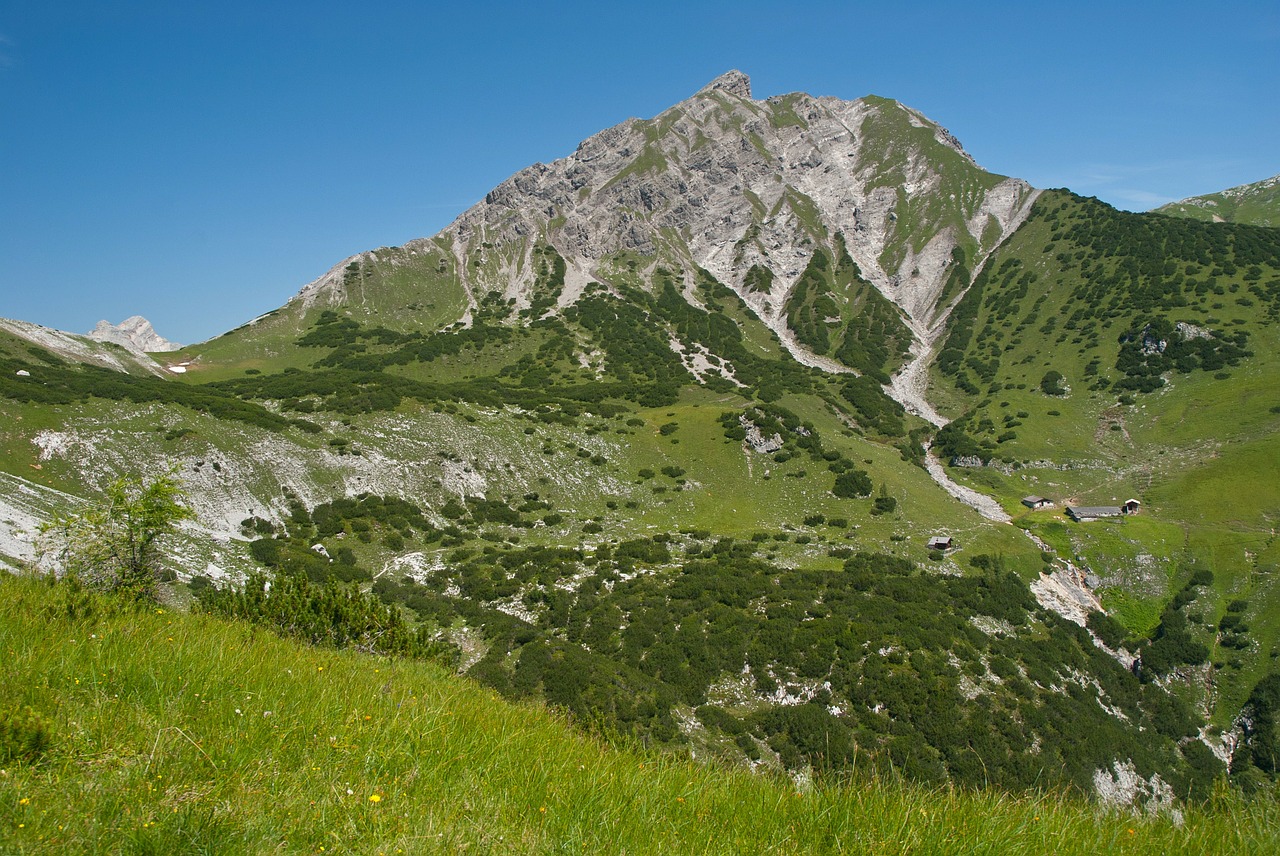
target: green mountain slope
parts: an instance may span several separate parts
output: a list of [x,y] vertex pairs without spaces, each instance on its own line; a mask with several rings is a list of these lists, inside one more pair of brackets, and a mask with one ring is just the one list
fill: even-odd
[[917,849],[956,852],[1134,852],[1259,852],[1276,847],[1275,801],[1220,801],[1211,809],[1187,807],[1179,824],[1166,816],[1099,814],[1094,806],[1052,794],[1014,799],[987,791],[921,788],[866,775],[847,786],[812,785],[639,751],[609,748],[566,727],[561,719],[531,705],[513,705],[433,664],[303,648],[249,626],[169,611],[123,611],[109,602],[23,579],[0,579],[0,715],[25,734],[43,725],[49,746],[34,762],[8,757],[0,781],[0,851],[25,853],[210,852],[525,852],[826,853],[842,849]]
[[55,330],[27,322],[0,318],[0,357],[8,361],[6,365],[12,370],[5,373],[16,378],[16,372],[24,370],[33,357],[38,361],[44,361],[51,355],[61,361],[86,364],[127,374],[167,376],[165,370],[153,359],[115,344],[97,341],[87,337]]
[[1216,193],[1193,197],[1165,205],[1155,209],[1156,213],[1211,222],[1228,222],[1273,227],[1280,226],[1280,175],[1265,180],[1232,188]]
[[[960,418],[948,432],[950,453],[992,460],[1004,469],[971,470],[969,480],[999,495],[1011,511],[1024,513],[1019,498],[1033,493],[1080,505],[1109,505],[1133,496],[1143,502],[1142,514],[1122,524],[1064,525],[1057,513],[1026,513],[1024,523],[1065,554],[1076,556],[1101,580],[1103,599],[1135,633],[1155,629],[1164,607],[1194,566],[1211,570],[1217,582],[1218,600],[1197,616],[1201,637],[1213,650],[1207,678],[1212,692],[1200,698],[1228,722],[1254,682],[1273,667],[1280,605],[1268,575],[1276,563],[1273,529],[1280,508],[1275,465],[1280,433],[1280,326],[1280,233],[1262,228],[1127,214],[1063,192],[1042,194],[1028,222],[1001,248],[955,310],[938,358],[934,388]],[[1214,632],[1230,600],[1248,600],[1250,639]]]
[[286,305],[207,342],[189,346],[167,356],[168,361],[195,361],[188,369],[201,381],[237,375],[248,369],[282,368],[302,365],[293,342],[323,312],[339,304],[347,315],[368,323],[403,331],[435,330],[461,319],[467,307],[467,294],[456,273],[452,256],[429,242],[421,242],[411,248],[380,248],[346,259],[302,291]]
[[[49,366],[42,387],[84,415],[62,422],[65,456],[41,476],[74,479],[85,463],[75,447],[110,448],[147,472],[178,460],[189,483],[201,484],[200,518],[245,516],[237,534],[254,539],[247,552],[278,573],[367,583],[389,603],[402,603],[461,649],[466,672],[514,697],[539,696],[602,730],[790,769],[844,770],[858,759],[920,779],[1026,788],[1049,782],[1088,791],[1100,772],[1122,763],[1184,795],[1204,791],[1220,764],[1199,742],[1176,742],[1196,730],[1192,714],[1121,668],[1078,628],[1037,606],[1020,578],[1046,567],[1034,546],[1011,527],[976,523],[891,446],[903,427],[867,429],[863,438],[846,426],[867,405],[849,383],[788,360],[752,355],[739,328],[685,302],[668,282],[661,297],[586,292],[563,322],[504,327],[482,313],[466,331],[420,336],[362,327],[329,312],[299,342],[317,357],[311,367],[206,384],[166,383],[116,394],[149,405],[133,430],[120,416],[90,435],[94,403],[112,391],[86,368]],[[665,341],[670,335],[688,351],[711,342],[736,358],[736,374],[757,384],[754,391],[708,370],[700,384]],[[924,535],[940,525],[963,540],[965,551],[950,558],[927,552]],[[575,344],[591,334],[602,353],[598,377],[574,357]],[[975,575],[952,583],[890,553]],[[990,734],[992,706],[1026,725]],[[704,305],[738,300],[708,280]],[[345,501],[336,489],[343,483],[374,489]],[[292,472],[306,475],[282,493],[271,481]],[[214,504],[212,486],[245,511]],[[207,570],[191,583],[210,590]],[[452,370],[436,361],[464,357]]]
[[[456,648],[461,669],[512,698],[541,697],[598,731],[790,771],[844,774],[860,763],[928,781],[1099,789],[1121,768],[1160,793],[1206,794],[1248,696],[1271,672],[1280,635],[1274,533],[1280,261],[1275,230],[1133,214],[982,171],[938,124],[888,99],[752,98],[746,77],[732,72],[652,120],[631,120],[588,139],[569,157],[517,173],[437,236],[347,258],[275,312],[165,358],[186,372],[128,375],[1,338],[0,389],[10,418],[0,425],[0,561],[36,563],[39,520],[92,498],[114,474],[179,472],[197,517],[170,559],[178,600],[235,589],[253,569],[368,589]],[[1089,506],[1141,500],[1141,514],[1085,526],[1018,504],[1029,493]],[[952,499],[959,487],[925,467],[941,452],[954,479],[998,499],[1017,525]],[[956,420],[941,429],[913,386],[937,352],[928,402]]]

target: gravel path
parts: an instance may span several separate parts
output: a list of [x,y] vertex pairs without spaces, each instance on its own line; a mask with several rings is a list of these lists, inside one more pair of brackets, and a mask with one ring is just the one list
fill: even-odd
[[931,449],[926,447],[925,466],[931,477],[952,496],[973,508],[985,517],[996,522],[1011,523],[1011,517],[993,498],[957,483],[947,475],[941,463]]

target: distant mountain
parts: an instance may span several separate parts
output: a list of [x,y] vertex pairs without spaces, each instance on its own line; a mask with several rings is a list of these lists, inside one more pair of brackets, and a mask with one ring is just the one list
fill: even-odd
[[162,373],[163,369],[143,351],[112,338],[75,334],[19,320],[0,318],[0,356],[33,348],[37,354],[51,353],[62,359],[128,373]]
[[114,325],[105,320],[99,321],[94,330],[88,333],[87,337],[95,341],[116,343],[132,351],[143,353],[167,352],[178,350],[181,346],[162,337],[156,332],[149,321],[143,317],[135,315],[128,318],[118,325]]
[[[570,157],[524,169],[495,188],[438,235],[348,258],[303,290],[266,329],[315,307],[340,309],[395,329],[470,320],[488,295],[518,311],[557,312],[574,303],[589,283],[650,285],[658,266],[675,275],[681,292],[690,297],[701,270],[733,290],[801,362],[836,368],[867,369],[866,360],[848,356],[851,323],[868,299],[885,298],[898,307],[883,318],[903,349],[937,322],[939,306],[959,294],[986,256],[1022,222],[1037,194],[1027,183],[982,170],[943,127],[896,101],[870,96],[852,101],[795,93],[755,101],[747,76],[734,70],[651,120],[632,119],[585,140]],[[833,260],[848,257],[849,276],[796,289],[819,249]],[[564,270],[553,283],[539,278],[538,251],[545,247],[564,259]],[[901,361],[897,351],[874,369],[892,369]]]
[[1156,208],[1154,212],[1206,221],[1239,223],[1280,228],[1280,174],[1254,183],[1238,186],[1215,193],[1192,197]]

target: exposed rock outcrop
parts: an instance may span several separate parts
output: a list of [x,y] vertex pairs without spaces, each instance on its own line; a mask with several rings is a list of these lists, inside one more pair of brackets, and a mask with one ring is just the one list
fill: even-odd
[[178,350],[181,346],[160,336],[146,318],[136,315],[123,320],[119,325],[114,325],[105,320],[99,321],[94,330],[88,333],[87,337],[95,341],[117,344],[137,353],[147,353],[166,352]]
[[159,375],[165,372],[158,364],[143,352],[126,347],[124,352],[99,340],[23,321],[0,318],[0,328],[54,354],[74,362],[82,362],[128,373],[141,370]]

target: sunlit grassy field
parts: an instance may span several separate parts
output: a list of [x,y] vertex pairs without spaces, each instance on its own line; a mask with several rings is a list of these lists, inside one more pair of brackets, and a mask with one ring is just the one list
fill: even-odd
[[1078,799],[1050,793],[1022,797],[919,787],[882,780],[805,784],[602,743],[539,707],[513,705],[431,663],[382,660],[354,652],[307,649],[253,627],[153,608],[136,610],[40,581],[8,576],[0,582],[0,713],[28,705],[48,724],[52,745],[33,763],[8,757],[0,766],[0,853],[765,853],[1262,853],[1280,848],[1280,809],[1270,796],[1247,802],[1225,793],[1206,807],[1184,807],[1184,821],[1103,811]]

